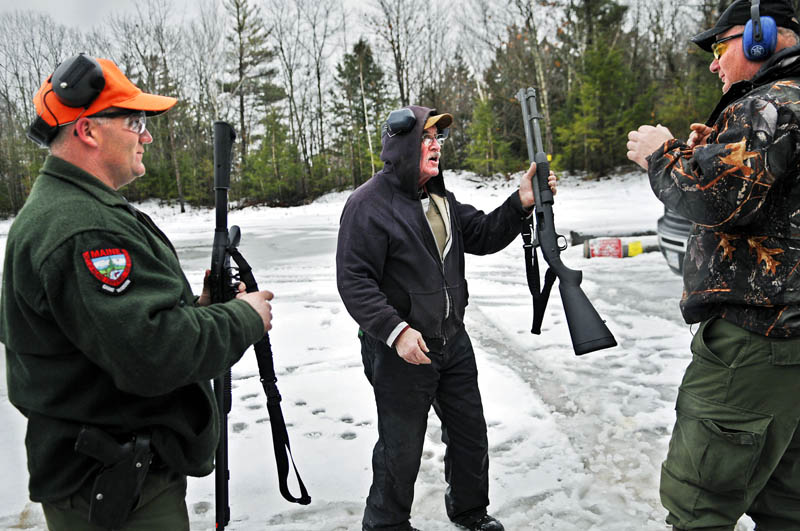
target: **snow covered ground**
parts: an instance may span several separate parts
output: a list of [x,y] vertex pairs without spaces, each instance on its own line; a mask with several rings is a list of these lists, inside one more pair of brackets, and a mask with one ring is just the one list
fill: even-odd
[[[678,307],[682,283],[656,251],[629,258],[583,258],[582,247],[571,247],[561,255],[568,267],[584,271],[582,287],[616,337],[619,347],[575,357],[557,288],[553,292],[540,336],[530,334],[532,306],[525,278],[520,237],[505,250],[492,256],[467,258],[470,299],[465,321],[476,351],[490,443],[490,510],[509,530],[602,531],[664,530],[665,513],[658,500],[659,472],[674,420],[674,401],[682,373],[689,360],[690,328],[683,323]],[[343,307],[336,290],[334,257],[339,213],[348,194],[330,194],[310,205],[285,209],[251,208],[230,213],[230,222],[243,228],[242,250],[255,271],[260,287],[275,291],[273,330],[271,336],[284,412],[297,465],[313,500],[306,508],[284,502],[278,492],[265,400],[253,356],[248,354],[233,368],[233,410],[230,418],[231,530],[329,531],[358,529],[371,477],[370,458],[377,435],[374,399],[361,365],[356,326]],[[554,207],[558,232],[624,234],[654,230],[662,209],[642,172],[592,182],[562,178]],[[24,447],[25,420],[6,400],[5,377],[0,380],[0,443],[4,456],[0,486],[0,529],[45,529],[39,506],[28,502]],[[185,214],[150,202],[142,206],[175,243],[190,281],[199,289],[209,261],[214,222],[212,210],[193,210]],[[444,512],[443,453],[438,420],[431,411],[426,447],[417,483],[411,524],[426,531],[454,531]],[[516,182],[482,178],[468,172],[445,177],[459,199],[488,211],[516,188]],[[187,501],[194,530],[214,530],[214,476],[190,479]],[[0,252],[10,223],[0,222]],[[745,517],[736,531],[753,529]],[[655,236],[640,238],[652,245]]]

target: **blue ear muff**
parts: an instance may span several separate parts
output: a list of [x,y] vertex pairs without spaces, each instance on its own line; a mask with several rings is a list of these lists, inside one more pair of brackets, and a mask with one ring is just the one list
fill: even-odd
[[745,57],[749,60],[754,61],[761,61],[765,60],[772,55],[776,47],[778,34],[777,25],[773,17],[768,16],[762,16],[757,19],[759,22],[754,25],[754,19],[748,21],[745,27],[742,43]]

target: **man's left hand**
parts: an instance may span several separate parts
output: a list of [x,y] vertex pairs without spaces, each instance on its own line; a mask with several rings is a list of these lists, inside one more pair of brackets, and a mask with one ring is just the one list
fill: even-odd
[[644,169],[648,170],[648,164],[646,158],[654,152],[670,139],[674,138],[670,131],[665,127],[659,124],[658,126],[644,125],[640,126],[637,130],[629,132],[627,146],[627,158],[636,163]]
[[[198,298],[196,302],[196,306],[207,306],[211,304],[211,293],[210,280],[211,270],[207,269],[205,273],[202,293]],[[244,293],[246,290],[246,286],[240,282],[237,287],[237,293]]]
[[[535,198],[532,183],[532,177],[535,173],[536,169],[536,163],[532,162],[528,170],[522,177],[520,182],[519,193],[520,199],[523,207],[527,209],[532,208],[535,203]],[[556,195],[557,191],[556,186],[557,178],[554,172],[550,171],[548,178],[548,184],[553,194]]]

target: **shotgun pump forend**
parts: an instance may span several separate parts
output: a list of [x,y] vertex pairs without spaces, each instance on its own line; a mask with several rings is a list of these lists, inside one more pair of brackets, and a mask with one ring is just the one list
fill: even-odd
[[[528,88],[519,90],[516,96],[521,104],[528,154],[531,161],[536,163],[536,171],[532,178],[535,195],[535,215],[523,222],[522,234],[525,245],[526,266],[529,286],[533,297],[534,315],[532,333],[539,334],[550,290],[555,279],[559,279],[559,289],[575,354],[579,355],[617,345],[615,339],[581,288],[582,272],[568,268],[561,260],[560,253],[563,247],[558,244],[564,238],[555,232],[553,210],[554,198],[548,184],[550,170],[548,158],[544,151],[539,124],[539,116],[535,89]],[[545,275],[543,288],[539,290],[539,279],[537,247],[541,248],[542,253],[549,267]],[[535,233],[531,226],[535,218]]]

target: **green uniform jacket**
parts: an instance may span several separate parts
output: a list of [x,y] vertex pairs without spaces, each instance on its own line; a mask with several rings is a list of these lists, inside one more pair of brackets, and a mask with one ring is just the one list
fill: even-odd
[[0,339],[6,347],[9,400],[28,418],[26,444],[30,477],[30,498],[35,501],[53,501],[73,493],[99,467],[99,463],[74,451],[75,438],[82,425],[93,425],[115,435],[149,431],[156,454],[174,470],[189,475],[203,476],[213,471],[213,458],[219,435],[218,412],[209,380],[219,375],[239,359],[247,348],[264,334],[262,319],[247,303],[237,300],[205,307],[193,306],[195,298],[171,244],[150,219],[127,203],[124,197],[91,175],[58,158],[48,157],[27,201],[9,230],[0,303]]

